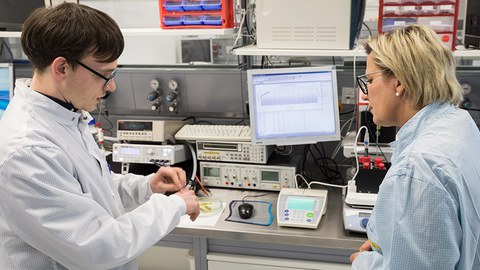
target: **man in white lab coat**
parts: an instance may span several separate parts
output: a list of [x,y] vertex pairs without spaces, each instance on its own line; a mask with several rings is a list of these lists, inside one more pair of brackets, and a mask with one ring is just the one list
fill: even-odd
[[[25,22],[21,38],[24,51],[34,65],[33,79],[17,80],[14,96],[0,122],[0,260],[0,269],[137,269],[135,258],[174,229],[185,213],[194,221],[200,212],[194,192],[185,188],[185,172],[178,168],[162,168],[150,176],[128,175],[124,176],[111,173],[102,153],[98,148],[88,128],[88,123],[92,118],[88,112],[94,110],[102,97],[108,92],[115,92],[116,85],[114,79],[118,59],[124,48],[123,37],[116,23],[104,13],[80,4],[65,3],[53,8],[36,10]],[[170,196],[164,196],[164,192],[177,192]]]

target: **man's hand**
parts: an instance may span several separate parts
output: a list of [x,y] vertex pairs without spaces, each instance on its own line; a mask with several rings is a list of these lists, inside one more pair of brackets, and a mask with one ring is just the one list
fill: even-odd
[[180,168],[176,167],[160,167],[153,177],[151,179],[150,183],[152,191],[156,193],[175,192],[180,190],[185,187],[186,183],[186,174],[184,170]]
[[199,216],[200,212],[199,204],[196,196],[195,195],[194,191],[191,190],[185,187],[179,191],[175,194],[181,197],[184,201],[186,205],[186,214],[190,215],[190,220],[195,221],[198,216]]
[[353,262],[359,254],[361,252],[366,251],[370,251],[372,250],[370,242],[367,239],[367,241],[363,243],[361,247],[360,247],[358,252],[355,253],[350,256],[350,262]]

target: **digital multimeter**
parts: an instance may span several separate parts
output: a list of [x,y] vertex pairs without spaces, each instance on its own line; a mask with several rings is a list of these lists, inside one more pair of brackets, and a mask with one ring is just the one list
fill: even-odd
[[316,229],[318,226],[322,216],[326,213],[327,196],[328,194],[327,190],[303,189],[282,188],[278,196],[277,205],[277,222],[279,226],[299,227],[306,228]]

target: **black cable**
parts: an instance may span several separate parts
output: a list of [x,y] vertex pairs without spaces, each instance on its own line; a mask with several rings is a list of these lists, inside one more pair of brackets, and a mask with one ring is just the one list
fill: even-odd
[[324,146],[323,148],[323,143],[320,143],[322,149],[322,153],[318,148],[318,144],[314,144],[314,148],[316,149],[320,156],[319,158],[315,158],[315,163],[319,166],[320,166],[317,162],[318,160],[322,160],[323,162],[323,170],[324,174],[327,178],[331,178],[333,177],[329,174],[328,165],[328,164],[325,158],[327,157],[325,151]]
[[206,120],[199,120],[201,121],[196,121],[191,124],[197,125],[196,124],[204,123],[212,125],[216,125],[214,123]]
[[114,125],[112,121],[105,115],[103,115],[105,119],[109,124],[110,125],[107,129],[106,127],[106,130],[110,130],[115,127],[114,126]]
[[367,116],[367,112],[365,109],[364,114],[367,129],[368,131],[368,135],[372,134],[376,145],[380,151],[382,155],[386,162],[388,161],[388,160],[381,147],[378,143],[376,134],[371,132],[370,128],[368,124]]
[[[354,166],[355,158],[354,156],[351,157],[345,158],[345,159],[341,161],[340,166],[342,169],[345,165],[346,161],[352,161],[352,164],[349,165]],[[346,172],[345,170],[345,175],[343,174],[341,174],[342,180],[342,184],[347,184],[346,177],[345,178],[347,170]]]
[[234,125],[239,125],[246,122],[247,119],[243,118],[245,119],[243,119],[240,121],[233,124]]
[[[308,172],[309,171],[309,161],[308,163],[309,154],[312,156],[314,164],[318,165],[317,169],[321,171],[319,172],[327,179],[321,179],[316,181],[330,182],[330,183],[334,182],[335,183],[339,180],[343,180],[342,175],[338,167],[338,164],[331,158],[326,156],[324,147],[321,152],[315,144],[314,146],[320,156],[321,157],[316,157],[311,145],[305,145],[304,152],[304,160],[302,164],[302,173],[307,180],[311,181],[314,177],[310,177]],[[335,169],[332,169],[329,163],[330,161],[335,167]],[[319,178],[317,176],[314,178]]]
[[[316,158],[316,160],[320,160],[320,159],[324,161],[324,168],[321,170],[324,175],[331,181],[329,182],[333,181],[335,182],[340,179],[341,179],[341,173],[339,169],[338,164],[332,159],[328,157],[318,157],[320,158]],[[335,167],[335,169],[330,168],[328,161],[330,161]]]
[[342,115],[346,115],[354,112],[356,110],[352,110],[345,112],[339,114]]
[[234,47],[230,48],[233,50],[247,46],[256,44],[253,42],[251,43],[245,43],[247,44],[238,45]]
[[456,41],[457,43],[456,44],[464,46],[463,40],[462,42],[457,36]]
[[113,134],[113,132],[112,131],[108,129],[109,130],[104,129],[104,135],[108,136],[112,136]]
[[270,57],[268,56],[266,56],[267,61],[268,65],[269,63],[271,67],[274,68],[274,66],[272,62],[270,61]]
[[366,27],[368,31],[370,36],[372,36],[372,32],[369,27],[365,22],[362,22],[362,24]]
[[201,120],[197,121],[196,117],[192,116],[188,117],[187,117],[181,120],[182,122],[192,119],[193,121],[192,120],[192,125],[203,123],[207,123],[208,124],[213,125],[215,124],[209,121],[203,120]]
[[188,116],[190,117],[187,117],[181,120],[182,122],[185,121],[190,120],[188,119],[193,119],[193,123],[194,122],[196,121],[196,117],[192,116]]
[[306,163],[308,152],[308,145],[304,145],[303,154],[303,158],[301,164],[301,168],[300,170],[303,175],[307,176],[305,168],[306,167]]
[[252,195],[248,195],[243,197],[242,199],[242,203],[244,203],[244,201],[246,198],[261,197],[267,195],[267,193],[262,193],[264,194]]
[[459,107],[462,109],[469,111],[480,111],[480,109],[473,108]]

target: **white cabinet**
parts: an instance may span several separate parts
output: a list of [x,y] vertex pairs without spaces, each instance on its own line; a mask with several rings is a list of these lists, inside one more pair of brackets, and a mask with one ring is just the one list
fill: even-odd
[[226,270],[224,269],[233,270],[347,270],[351,269],[350,264],[334,263],[321,262],[275,258],[269,257],[263,257],[218,253],[207,253],[208,269],[211,270]]

